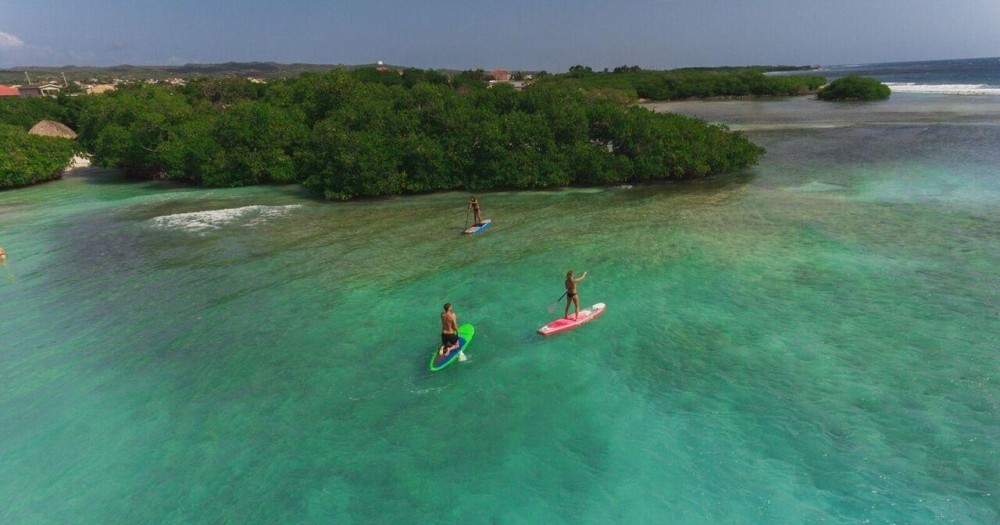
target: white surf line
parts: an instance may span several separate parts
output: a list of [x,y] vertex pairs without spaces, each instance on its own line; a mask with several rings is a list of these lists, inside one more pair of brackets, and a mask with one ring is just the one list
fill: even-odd
[[963,95],[1000,95],[1000,86],[985,84],[940,84],[894,83],[885,83],[893,92],[910,93],[946,94]]
[[278,206],[252,205],[235,208],[229,208],[160,216],[150,219],[153,228],[168,230],[193,231],[191,232],[217,229],[241,220],[246,220],[245,226],[250,227],[256,226],[265,222],[269,219],[286,216],[293,209],[303,207],[299,203],[294,205]]

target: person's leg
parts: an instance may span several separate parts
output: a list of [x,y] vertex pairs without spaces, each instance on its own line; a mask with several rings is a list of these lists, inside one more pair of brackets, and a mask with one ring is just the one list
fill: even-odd
[[574,297],[575,315],[574,319],[578,319],[579,315],[579,310],[580,310],[578,294],[573,296]]
[[565,308],[564,317],[568,319],[568,314],[570,306],[572,302],[572,297],[567,294],[567,300]]

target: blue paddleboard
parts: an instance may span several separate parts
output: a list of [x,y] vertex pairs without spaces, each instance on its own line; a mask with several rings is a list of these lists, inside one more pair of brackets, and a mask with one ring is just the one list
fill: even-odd
[[472,226],[464,231],[465,234],[474,234],[486,229],[492,224],[492,219],[484,219],[483,222]]

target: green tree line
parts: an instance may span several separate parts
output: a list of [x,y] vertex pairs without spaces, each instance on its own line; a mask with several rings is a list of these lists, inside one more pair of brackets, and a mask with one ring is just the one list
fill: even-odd
[[70,162],[77,146],[75,142],[63,138],[31,135],[18,125],[0,124],[0,189],[7,189],[19,187],[59,178]]
[[654,113],[609,97],[593,96],[565,86],[541,84],[521,93],[504,84],[488,89],[471,74],[452,77],[421,70],[379,71],[373,68],[302,74],[296,78],[260,84],[238,79],[205,79],[179,87],[137,84],[97,96],[75,97],[64,104],[65,120],[76,125],[82,147],[92,154],[95,165],[123,168],[129,177],[169,179],[218,186],[298,182],[330,199],[337,199],[458,189],[523,188],[689,179],[735,170],[754,164],[763,151],[742,134],[689,117]]
[[585,66],[573,66],[568,73],[547,76],[538,80],[538,85],[561,86],[587,91],[615,89],[629,97],[663,101],[690,98],[757,96],[787,96],[807,94],[815,91],[826,82],[823,77],[803,75],[784,76],[780,75],[768,75],[760,68],[683,69],[668,71],[644,71],[637,67],[624,66],[616,68],[613,72],[595,72]]
[[47,97],[26,98],[16,97],[0,97],[0,123],[17,126],[27,131],[41,120],[52,120],[65,123],[68,113],[72,112],[68,107],[70,103],[66,98],[59,99]]
[[891,88],[874,78],[852,75],[837,79],[819,91],[818,96],[819,100],[834,101],[873,101],[887,99],[891,94]]

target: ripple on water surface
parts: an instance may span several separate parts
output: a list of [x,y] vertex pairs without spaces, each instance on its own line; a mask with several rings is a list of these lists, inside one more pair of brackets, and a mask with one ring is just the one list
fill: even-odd
[[[73,179],[0,195],[0,224],[9,262],[0,271],[0,458],[0,521],[7,523],[330,523],[657,523],[994,523],[998,518],[1000,387],[998,383],[1000,226],[991,169],[999,164],[996,127],[938,124],[918,115],[918,124],[750,131],[770,152],[753,171],[698,184],[479,195],[494,227],[480,235],[463,237],[466,195],[454,193],[348,203],[323,203],[284,187],[206,190]],[[604,317],[570,333],[543,339],[534,330],[563,311],[547,312],[568,269],[590,272],[579,288],[583,304],[608,303]],[[467,360],[436,374],[426,370],[443,301],[477,329]],[[768,125],[811,114],[794,102],[720,106],[738,121]],[[900,118],[918,103],[901,99],[878,119]],[[930,104],[928,115],[955,110]]]

